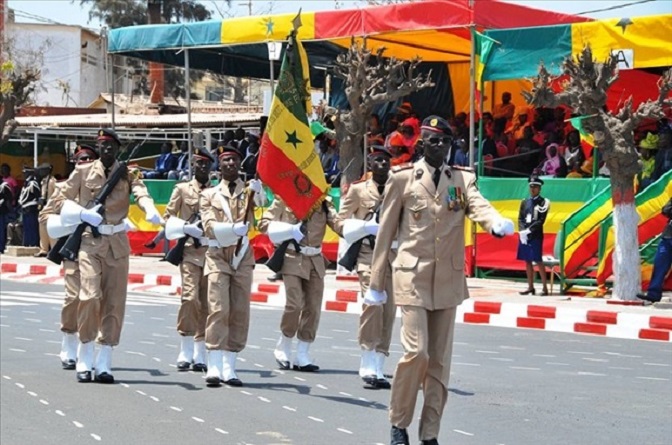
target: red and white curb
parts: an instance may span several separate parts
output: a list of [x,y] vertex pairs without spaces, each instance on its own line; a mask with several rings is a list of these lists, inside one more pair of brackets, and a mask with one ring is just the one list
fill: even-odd
[[[484,301],[471,298],[465,301],[458,307],[457,322],[468,324],[484,324],[493,326],[542,330],[586,334],[616,338],[672,341],[672,317],[611,311],[593,310],[582,308],[502,302]],[[6,279],[49,284],[59,284],[63,282],[63,272],[61,266],[56,266],[4,263],[0,267],[0,276]],[[129,290],[134,291],[156,292],[164,294],[177,295],[181,294],[181,279],[179,275],[166,275],[130,273],[128,278]],[[324,294],[322,310],[355,314],[359,314],[361,310],[360,291],[353,289],[332,289],[326,288]],[[285,303],[284,285],[272,283],[256,283],[250,301],[276,307],[284,307]],[[338,275],[335,280],[340,281]]]

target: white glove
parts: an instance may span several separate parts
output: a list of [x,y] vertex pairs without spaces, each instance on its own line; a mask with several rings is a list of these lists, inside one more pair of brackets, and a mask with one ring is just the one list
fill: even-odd
[[520,241],[523,245],[527,245],[528,241],[528,236],[531,232],[529,229],[525,229],[521,231],[520,230],[519,235]]
[[513,222],[509,219],[499,218],[494,223],[492,226],[492,234],[497,237],[503,237],[507,235],[512,235],[514,232],[514,226]]
[[103,219],[102,215],[99,214],[98,211],[101,207],[101,203],[89,209],[85,209],[81,211],[80,216],[81,221],[90,225],[93,227],[98,227],[102,223]]
[[145,220],[155,225],[161,224],[162,220],[162,219],[156,208],[152,205],[152,206],[147,209],[146,208]]
[[254,192],[255,194],[259,194],[262,193],[263,189],[261,181],[257,179],[253,179],[249,181],[249,186],[250,190]]
[[234,223],[233,228],[233,230],[234,234],[240,237],[247,235],[249,227],[249,223],[237,222],[239,223]]
[[125,231],[128,232],[133,232],[137,230],[137,228],[128,218],[124,218],[123,221],[125,227]]
[[371,219],[371,220],[366,221],[364,225],[364,228],[367,234],[375,236],[379,233],[378,232],[380,225],[375,219]]
[[364,298],[364,303],[368,305],[384,305],[387,301],[387,296],[386,291],[379,291],[369,288],[366,292]]
[[183,230],[185,234],[194,238],[199,238],[203,236],[203,232],[201,228],[198,227],[198,224],[185,224],[183,228]]
[[302,223],[300,222],[294,225],[293,224],[292,236],[294,240],[298,243],[304,238],[304,234],[301,231],[301,227]]

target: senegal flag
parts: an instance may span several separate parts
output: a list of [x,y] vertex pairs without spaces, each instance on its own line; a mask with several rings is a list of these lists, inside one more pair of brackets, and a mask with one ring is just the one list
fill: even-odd
[[298,219],[304,219],[314,210],[319,207],[327,192],[327,185],[322,165],[314,147],[313,139],[308,122],[307,113],[311,112],[309,72],[306,53],[298,39],[294,30],[290,36],[273,99],[265,134],[262,139],[257,168],[258,173],[262,181],[289,206]]
[[582,149],[586,158],[590,158],[592,155],[592,150],[595,145],[593,135],[588,132],[583,126],[582,120],[589,116],[580,116],[569,119],[570,122],[575,129],[579,131]]
[[494,45],[498,43],[493,39],[473,29],[472,30],[472,43],[475,49],[474,53],[476,58],[475,63],[476,69],[475,76],[476,88],[479,92],[482,90],[483,80],[483,75],[487,64],[494,49]]

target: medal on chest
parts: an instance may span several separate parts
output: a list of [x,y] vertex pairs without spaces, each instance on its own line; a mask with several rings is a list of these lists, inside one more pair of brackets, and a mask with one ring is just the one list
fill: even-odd
[[456,211],[464,210],[466,206],[466,202],[464,194],[460,187],[449,186],[447,189],[445,199],[448,209],[452,211]]

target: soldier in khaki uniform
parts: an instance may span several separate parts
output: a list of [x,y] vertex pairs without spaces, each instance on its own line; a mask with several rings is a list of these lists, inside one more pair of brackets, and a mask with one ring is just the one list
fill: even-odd
[[[49,199],[53,196],[56,185],[56,179],[51,175],[52,169],[52,165],[45,164],[39,167],[40,173],[41,175],[46,174],[42,179],[40,184],[41,190],[41,195],[38,201],[38,208],[42,209],[46,204]],[[46,257],[50,248],[55,244],[55,240],[48,236],[45,218],[39,218],[39,244],[40,250],[33,256],[38,257]]]
[[[68,370],[74,370],[76,365],[78,340],[77,333],[77,309],[79,304],[80,276],[78,263],[64,258],[63,262],[65,293],[65,299],[61,311],[61,330],[63,334],[60,356],[62,368]],[[54,215],[61,187],[65,183],[57,183],[54,191],[39,215],[40,226],[47,226],[47,221],[50,215]],[[73,156],[76,165],[88,164],[99,157],[93,148],[85,145],[78,145]]]
[[120,164],[115,160],[121,144],[116,134],[112,129],[99,130],[97,141],[100,159],[88,164],[77,166],[59,192],[59,202],[57,210],[60,214],[63,225],[85,223],[98,229],[101,237],[95,238],[88,227],[83,235],[78,257],[81,280],[80,301],[78,308],[78,323],[79,343],[76,369],[78,382],[92,382],[92,371],[94,367],[94,339],[101,347],[95,361],[95,380],[102,383],[114,383],[111,368],[112,347],[118,345],[123,322],[126,300],[130,247],[124,221],[128,214],[131,191],[139,206],[146,212],[146,220],[153,224],[160,224],[161,217],[148,193],[138,170],[132,169],[118,182],[105,202],[103,216],[98,212],[98,208],[82,209],[74,200],[83,205],[91,202]]
[[[168,226],[171,217],[175,217],[181,224],[182,237],[186,235],[190,237],[185,244],[183,258],[179,266],[182,280],[181,303],[177,318],[177,330],[181,337],[181,344],[177,362],[177,370],[186,372],[191,366],[194,371],[202,372],[207,370],[206,362],[205,329],[208,312],[207,289],[207,279],[204,275],[205,256],[208,249],[208,240],[204,238],[200,220],[199,203],[201,192],[211,187],[209,173],[214,159],[207,151],[200,149],[192,157],[194,177],[191,181],[178,184],[174,188],[164,214]],[[194,240],[198,240],[200,245],[197,247]]]
[[315,340],[321,314],[326,268],[325,259],[321,252],[322,243],[328,224],[335,232],[338,215],[331,201],[327,200],[305,220],[299,221],[289,207],[277,197],[264,214],[259,225],[259,230],[263,233],[268,233],[272,241],[276,244],[292,240],[295,244],[290,244],[285,253],[281,273],[285,284],[286,302],[280,325],[281,334],[274,352],[275,358],[281,369],[290,369],[290,361],[293,337],[296,336],[298,340],[296,356],[293,362],[293,370],[308,372],[317,372],[320,366],[315,365],[309,355],[309,347]]
[[[341,203],[337,227],[339,235],[344,236],[351,244],[346,256],[352,254],[350,249],[359,249],[356,266],[361,288],[362,296],[365,296],[369,287],[373,249],[378,228],[379,208],[383,199],[384,189],[390,170],[391,154],[382,146],[373,146],[368,158],[372,176],[368,179],[353,183]],[[389,299],[382,305],[372,305],[365,301],[360,317],[358,338],[362,353],[359,374],[366,384],[373,388],[390,389],[390,384],[384,376],[384,360],[388,356],[396,310],[392,290],[391,263],[394,259],[396,251],[394,247],[390,252],[387,270],[386,290]]]
[[449,157],[453,137],[447,122],[438,116],[431,116],[423,121],[421,136],[426,157],[413,164],[405,164],[394,168],[386,187],[382,208],[380,226],[374,251],[370,288],[366,297],[375,304],[385,303],[388,254],[396,237],[399,241],[398,253],[393,265],[394,297],[402,312],[401,340],[405,353],[396,368],[392,388],[389,414],[391,425],[391,445],[409,445],[407,429],[413,419],[418,390],[422,388],[424,401],[419,428],[419,437],[423,445],[437,445],[441,418],[446,402],[451,360],[456,308],[468,295],[464,267],[464,221],[466,216],[497,237],[513,234],[513,221],[503,219],[477,189],[475,175],[469,170],[448,167],[445,162]]
[[208,350],[208,369],[206,380],[207,386],[220,386],[221,381],[230,386],[242,386],[242,381],[238,378],[235,370],[237,355],[246,345],[249,327],[250,301],[255,260],[247,236],[249,225],[254,220],[254,206],[249,203],[253,192],[256,197],[261,198],[261,183],[257,180],[252,180],[248,188],[239,177],[242,156],[238,149],[228,144],[217,148],[222,179],[217,186],[206,190],[201,194],[200,207],[204,231],[209,240],[209,247],[206,253],[204,273],[208,281],[208,314],[205,333],[206,346]]

